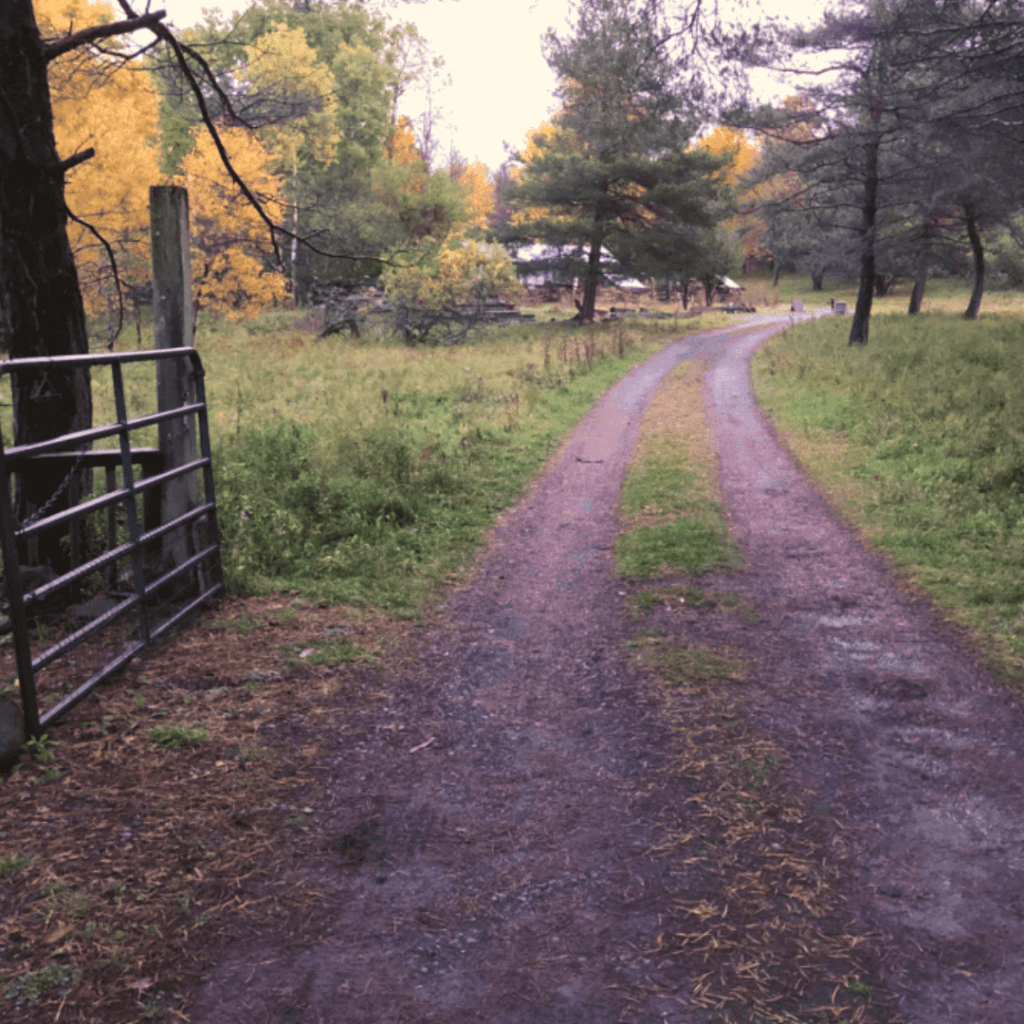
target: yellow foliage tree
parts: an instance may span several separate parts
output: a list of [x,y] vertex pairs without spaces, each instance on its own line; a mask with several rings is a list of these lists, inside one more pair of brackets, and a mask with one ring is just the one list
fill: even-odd
[[744,132],[725,126],[718,126],[697,143],[719,157],[732,153],[732,162],[722,171],[725,184],[734,186],[742,183],[748,173],[754,169],[760,161],[761,155],[759,146],[749,140]]
[[274,161],[274,170],[280,173],[292,173],[297,163],[312,160],[327,165],[335,161],[340,134],[337,125],[337,100],[334,94],[336,83],[330,69],[318,60],[317,52],[309,46],[303,28],[290,29],[283,23],[246,48],[247,64],[243,78],[261,97],[255,118],[263,122],[257,134]]
[[[272,247],[267,227],[225,171],[212,139],[205,130],[197,130],[195,147],[182,160],[182,174],[173,181],[189,190],[192,243],[193,296],[197,307],[238,321],[285,300],[287,289],[283,271],[273,265]],[[222,128],[220,135],[234,168],[256,197],[269,209],[280,208],[283,180],[269,170],[271,159],[259,140],[242,130]]]
[[[243,77],[261,99],[256,117],[263,122],[257,134],[273,161],[273,170],[288,177],[291,202],[291,230],[297,236],[299,228],[298,178],[300,165],[313,162],[327,166],[335,162],[341,136],[337,123],[338,104],[335,95],[336,82],[330,68],[319,62],[317,52],[309,46],[303,28],[290,29],[283,23],[246,48],[247,66]],[[293,236],[290,248],[291,287],[294,296],[298,240]]]
[[[51,61],[48,71],[58,152],[67,157],[94,147],[96,155],[67,172],[66,201],[72,214],[91,225],[112,246],[122,283],[139,286],[150,279],[148,188],[161,180],[158,168],[158,119],[159,97],[146,72],[114,57],[105,57],[80,48]],[[72,220],[67,229],[76,261],[86,310],[91,317],[116,307],[116,290],[107,252],[95,234],[82,224]],[[102,0],[33,0],[36,15],[43,37],[65,34],[72,26],[76,30],[116,20],[113,5]]]
[[397,124],[387,146],[387,150],[389,161],[398,166],[415,166],[423,163],[418,146],[412,123],[408,117],[402,115],[397,118]]
[[[513,166],[510,170],[510,177],[517,182],[521,180],[525,167],[542,154],[544,145],[552,146],[558,143],[562,149],[571,146],[581,150],[580,145],[571,132],[554,124],[551,120],[544,120],[538,127],[532,128],[526,133],[524,146],[520,149],[521,166]],[[534,221],[553,218],[552,211],[538,206],[515,210],[510,219],[513,225],[524,225]]]
[[[750,140],[744,132],[725,126],[718,126],[697,144],[719,157],[732,153],[732,162],[723,170],[723,180],[728,186],[739,186],[745,182],[761,161],[762,155],[760,146]],[[743,192],[739,200],[740,211],[728,219],[723,226],[735,233],[740,242],[745,260],[766,258],[770,255],[765,240],[768,228],[766,222],[752,210],[758,203],[758,185]]]
[[469,211],[472,225],[480,229],[486,229],[495,207],[495,188],[489,177],[486,165],[478,160],[469,165],[459,178],[459,184],[469,189]]
[[[514,299],[524,292],[507,251],[501,245],[466,239],[459,231],[452,231],[441,247],[413,266],[387,268],[383,276],[386,295],[399,311],[398,323],[410,340],[427,341],[436,329],[451,330],[451,317],[460,305],[483,302],[491,298]],[[464,327],[455,334],[461,338],[466,333]]]
[[[525,144],[521,151],[522,160],[524,164],[530,163],[541,151],[540,140],[553,138],[560,131],[551,120],[545,120],[538,126],[529,130],[525,138]],[[514,168],[512,172],[514,177],[518,177],[522,173],[521,168]]]

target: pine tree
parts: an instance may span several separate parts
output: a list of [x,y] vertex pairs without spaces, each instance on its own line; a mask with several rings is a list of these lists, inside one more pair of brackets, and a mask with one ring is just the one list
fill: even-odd
[[698,82],[684,81],[656,0],[583,0],[576,6],[576,34],[564,40],[551,30],[545,41],[546,60],[561,78],[558,95],[563,104],[550,133],[533,135],[535,154],[521,156],[521,174],[509,201],[521,214],[513,231],[521,238],[535,238],[558,245],[575,244],[585,250],[584,294],[580,312],[584,322],[592,321],[604,247],[628,263],[636,263],[672,236],[671,244],[684,249],[696,230],[713,224],[711,204],[721,184],[715,173],[728,161],[702,148],[686,147],[698,124],[694,102],[702,95]]

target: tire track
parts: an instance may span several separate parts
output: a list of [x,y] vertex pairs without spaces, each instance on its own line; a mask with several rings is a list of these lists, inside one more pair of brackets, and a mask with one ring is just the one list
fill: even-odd
[[730,344],[705,379],[706,399],[718,445],[723,493],[736,534],[750,562],[744,585],[769,619],[780,648],[801,656],[778,656],[770,667],[762,716],[774,733],[788,735],[790,750],[799,749],[798,733],[819,738],[801,766],[829,803],[842,809],[853,833],[863,888],[874,895],[863,910],[871,925],[886,929],[913,957],[906,967],[921,977],[906,997],[905,1010],[919,1023],[1020,1022],[1024,985],[1024,763],[1021,753],[1024,717],[1020,699],[993,684],[972,653],[937,620],[929,604],[900,591],[887,567],[836,520],[781,447],[755,403],[749,381],[749,359],[771,332],[765,327]]

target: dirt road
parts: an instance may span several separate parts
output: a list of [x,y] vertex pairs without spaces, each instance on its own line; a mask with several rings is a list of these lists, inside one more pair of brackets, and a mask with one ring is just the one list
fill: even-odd
[[[924,604],[898,591],[882,564],[837,523],[781,450],[753,403],[745,365],[758,344],[790,320],[770,317],[671,344],[606,393],[535,488],[497,530],[475,579],[422,628],[413,668],[385,681],[393,696],[374,731],[337,738],[321,854],[304,869],[320,894],[304,942],[287,944],[275,933],[241,936],[209,973],[186,1012],[194,1024],[465,1022],[499,1024],[596,1024],[743,1020],[757,1004],[766,1020],[840,1020],[872,1020],[1016,1024],[1024,1018],[1024,820],[1021,701],[994,686]],[[613,576],[614,508],[640,420],[661,379],[680,360],[709,359],[704,395],[719,449],[723,495],[749,568],[699,581],[706,593],[729,590],[758,611],[742,620],[711,601],[698,609],[657,605],[642,622],[630,621],[628,601],[641,588]],[[672,703],[628,645],[642,625],[645,635],[741,650],[749,667],[726,707],[697,695]],[[778,752],[772,792],[726,791],[715,782],[717,738]],[[738,832],[733,811],[754,806]]]

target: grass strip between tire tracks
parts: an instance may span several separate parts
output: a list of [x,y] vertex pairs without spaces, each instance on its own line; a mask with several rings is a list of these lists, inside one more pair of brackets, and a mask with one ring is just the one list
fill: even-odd
[[711,435],[704,414],[701,381],[707,364],[687,360],[670,373],[656,393],[640,429],[636,452],[623,484],[618,511],[624,527],[615,543],[614,552],[619,573],[625,577],[648,578],[674,571],[693,573],[742,565],[742,556],[732,538],[716,492],[717,465]]

